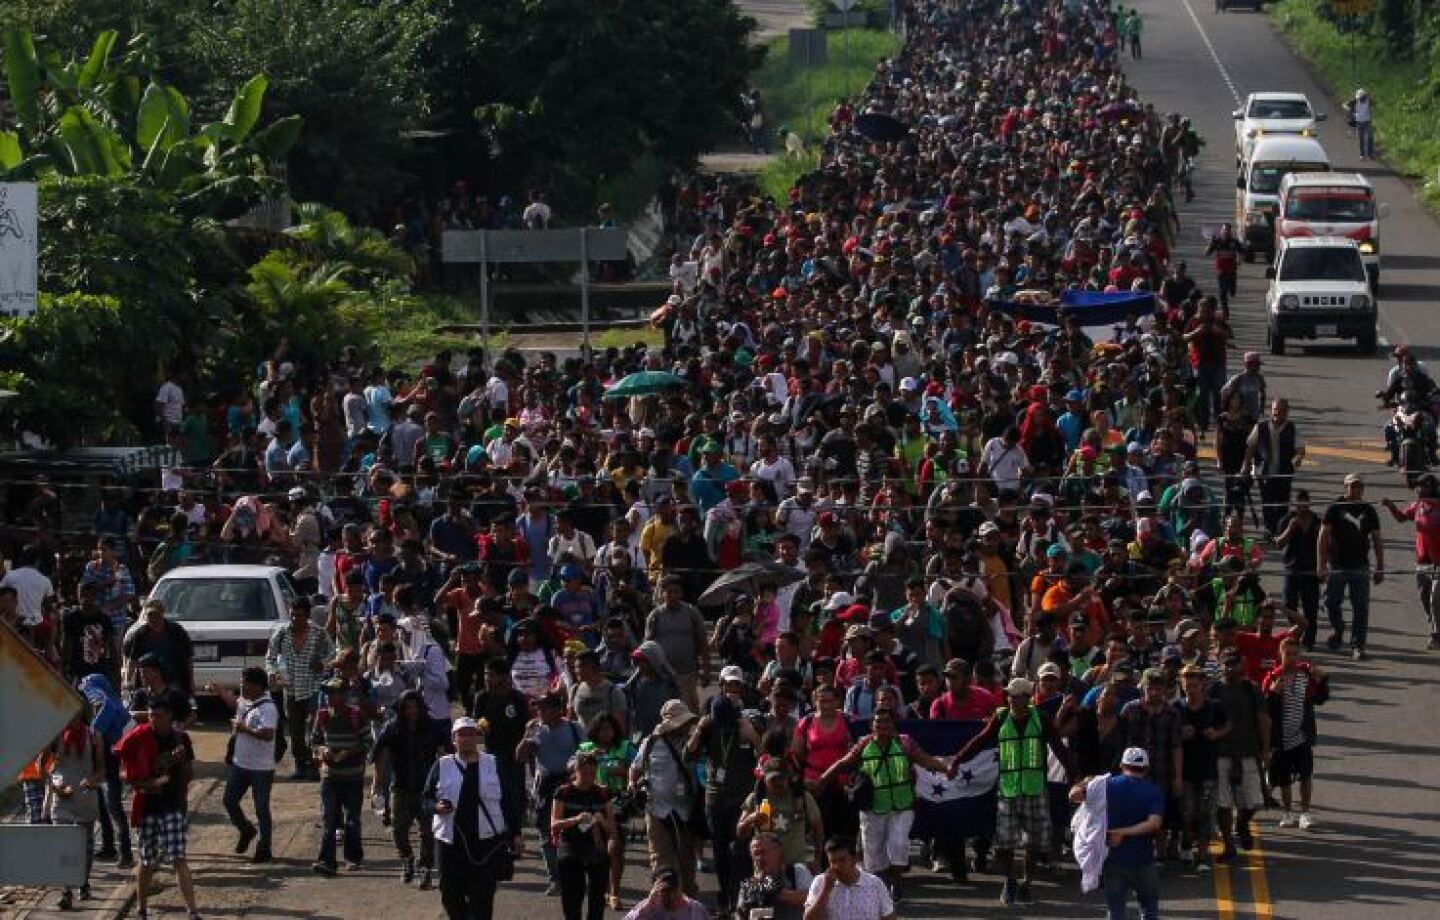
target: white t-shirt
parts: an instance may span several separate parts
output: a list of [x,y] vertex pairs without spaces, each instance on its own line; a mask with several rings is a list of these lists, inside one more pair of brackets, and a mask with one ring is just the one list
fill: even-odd
[[154,400],[160,408],[161,417],[167,424],[179,425],[183,419],[184,397],[183,391],[176,383],[167,380],[159,389]]
[[[875,875],[859,869],[859,877],[853,885],[847,885],[837,880],[830,893],[825,916],[831,920],[879,920],[895,913],[894,905],[889,892],[884,883]],[[823,873],[812,879],[805,905],[807,912],[819,899],[827,878]]]
[[551,538],[548,548],[548,555],[551,560],[558,560],[567,553],[586,563],[594,558],[596,548],[593,538],[587,533],[577,529],[568,538],[556,532]]
[[[233,762],[236,767],[247,770],[271,772],[275,770],[275,743],[273,737],[269,740],[263,740],[250,734],[237,734],[235,738]],[[253,701],[241,698],[237,701],[236,718],[242,721],[252,731],[268,729],[278,730],[279,715],[277,707],[268,694]]]
[[982,451],[981,460],[988,470],[991,478],[1001,490],[1019,490],[1021,470],[1029,465],[1027,455],[1018,442],[1012,447],[1007,447],[1002,438],[996,437],[987,442]]
[[788,458],[779,455],[773,463],[762,458],[755,461],[751,466],[750,471],[752,475],[758,479],[771,482],[775,488],[777,500],[784,501],[789,495],[790,489],[795,477],[794,469]]
[[52,582],[35,568],[28,566],[12,569],[0,582],[0,586],[15,588],[17,596],[17,606],[18,622],[25,626],[35,626],[43,621],[43,604],[46,598],[55,594]]

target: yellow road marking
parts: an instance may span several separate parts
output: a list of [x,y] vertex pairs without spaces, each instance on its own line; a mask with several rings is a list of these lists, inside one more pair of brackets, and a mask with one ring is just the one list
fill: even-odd
[[[1235,910],[1230,864],[1214,862],[1212,858],[1212,875],[1216,902],[1220,920],[1235,920]],[[1217,855],[1223,850],[1223,844],[1219,841],[1213,841],[1212,846],[1212,856]]]
[[1249,870],[1251,874],[1251,885],[1253,894],[1256,920],[1273,920],[1274,912],[1270,894],[1259,830],[1257,826],[1253,834],[1253,845],[1248,854]]

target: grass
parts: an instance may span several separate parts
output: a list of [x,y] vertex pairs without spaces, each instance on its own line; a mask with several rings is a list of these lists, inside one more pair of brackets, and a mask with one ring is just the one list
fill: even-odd
[[828,117],[838,102],[845,97],[858,95],[867,84],[878,62],[899,52],[901,39],[886,29],[848,29],[829,33],[826,64],[818,67],[804,67],[791,63],[788,52],[788,37],[778,37],[767,44],[766,56],[755,80],[765,106],[767,123],[777,129],[787,127],[796,131],[807,144],[807,154],[796,160],[782,155],[761,170],[757,181],[763,193],[782,201],[800,176],[818,167],[820,144],[829,133]]
[[[847,95],[858,95],[868,82],[877,62],[898,53],[902,40],[889,30],[869,29],[848,29],[828,33],[827,62],[819,67],[805,67],[793,64],[789,58],[787,36],[778,37],[767,43],[765,59],[755,78],[765,109],[767,124],[778,130],[782,125],[795,129],[810,146],[828,135],[828,116],[838,102]],[[849,67],[845,65],[847,40],[849,44]]]
[[664,337],[662,331],[646,325],[633,328],[609,328],[596,332],[592,332],[592,348],[602,350],[612,347],[623,349],[638,342],[644,342],[647,346],[656,347],[663,345]]
[[[1377,147],[1388,162],[1401,173],[1422,181],[1420,196],[1427,207],[1440,212],[1440,134],[1435,131],[1435,83],[1423,59],[1397,60],[1388,52],[1383,39],[1369,30],[1347,35],[1321,14],[1318,0],[1280,0],[1268,9],[1286,40],[1310,62],[1335,100],[1349,99],[1358,85],[1365,88],[1376,101],[1373,115]],[[1332,116],[1343,119],[1343,111]]]
[[[434,332],[437,327],[449,324],[479,323],[478,305],[472,300],[449,294],[426,294],[392,299],[383,303],[369,302],[354,307],[345,319],[365,329],[369,339],[378,344],[382,366],[413,370],[429,360],[441,349],[459,350],[481,344],[478,336]],[[487,351],[503,350],[508,345],[508,333],[493,326]]]

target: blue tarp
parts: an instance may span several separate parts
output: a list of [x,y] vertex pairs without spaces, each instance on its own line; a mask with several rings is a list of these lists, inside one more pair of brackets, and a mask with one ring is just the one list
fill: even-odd
[[1082,326],[1116,325],[1124,322],[1128,315],[1152,313],[1155,308],[1155,295],[1150,292],[1107,293],[1083,291],[1064,291],[1059,304],[1033,304],[1010,301],[991,301],[991,307],[1017,319],[1051,325],[1059,325],[1058,309],[1077,316]]

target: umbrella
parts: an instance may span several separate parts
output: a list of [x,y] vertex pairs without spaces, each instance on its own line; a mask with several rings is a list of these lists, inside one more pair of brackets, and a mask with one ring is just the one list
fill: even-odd
[[605,393],[605,399],[617,399],[656,394],[669,389],[679,388],[687,385],[683,379],[672,373],[660,371],[642,371],[625,376]]
[[882,142],[900,140],[908,135],[910,126],[888,114],[877,112],[870,112],[858,116],[855,121],[855,129],[868,139]]
[[722,574],[702,593],[698,600],[701,606],[722,606],[728,603],[737,595],[744,594],[754,595],[764,587],[782,588],[802,580],[805,576],[803,572],[774,561],[746,563]]

